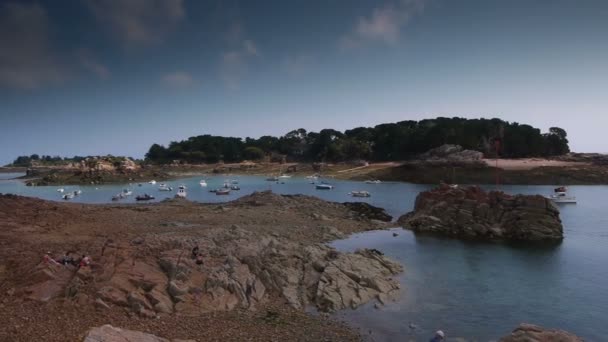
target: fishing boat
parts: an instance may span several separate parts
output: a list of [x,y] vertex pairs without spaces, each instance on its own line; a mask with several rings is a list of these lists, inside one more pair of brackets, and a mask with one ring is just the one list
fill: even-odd
[[74,192],[73,190],[73,194],[74,196],[78,196],[83,192],[80,190],[75,190]]
[[201,180],[199,183],[201,187],[207,187],[207,184],[205,180]]
[[563,203],[565,204],[570,203],[574,204],[578,201],[576,201],[576,197],[567,195],[567,188],[563,186],[554,189],[554,194],[547,197],[555,203]]
[[186,190],[186,186],[184,185],[180,185],[178,188],[178,193],[177,191],[176,197],[182,198],[186,198],[187,194]]
[[371,194],[367,191],[353,191],[348,194],[354,197],[371,197]]
[[161,191],[172,191],[173,189],[165,184],[163,183],[161,184],[160,185],[158,190]]
[[121,195],[124,196],[130,196],[132,195],[132,191],[129,189],[123,189],[123,191]]
[[316,187],[317,190],[330,190],[334,188],[333,185],[327,184],[317,184]]
[[143,195],[139,195],[134,198],[138,201],[143,201],[152,200],[156,198],[153,196],[147,195],[149,194],[145,194]]
[[231,190],[229,189],[219,189],[215,191],[216,195],[229,195]]
[[70,193],[65,194],[61,197],[65,200],[69,200],[74,198],[74,194],[70,192]]
[[241,189],[240,188],[238,185],[233,185],[229,188],[232,190],[233,190],[237,191]]
[[57,192],[63,193],[64,191],[64,189],[63,188],[59,188],[58,190],[57,188]]
[[377,180],[369,180],[365,181],[365,183],[370,184],[377,184],[381,183],[381,181],[376,179]]
[[154,184],[152,185],[156,184],[156,181],[155,180],[152,180],[147,183],[152,184]]

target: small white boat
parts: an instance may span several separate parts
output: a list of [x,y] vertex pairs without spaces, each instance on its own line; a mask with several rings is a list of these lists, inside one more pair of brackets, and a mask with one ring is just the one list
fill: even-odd
[[239,184],[238,180],[231,180],[231,184]]
[[124,196],[131,196],[133,194],[131,190],[129,189],[123,189],[123,191],[121,195]]
[[317,190],[329,190],[333,189],[333,185],[327,184],[317,184],[316,187]]
[[369,180],[365,181],[365,183],[370,184],[377,184],[381,183],[381,181],[376,179],[377,180]]
[[147,183],[152,184],[154,184],[152,185],[156,184],[156,181],[155,180],[152,180]]
[[163,183],[159,185],[159,191],[172,191],[173,189],[165,184]]
[[184,185],[180,185],[177,192],[176,197],[182,198],[186,198],[187,194],[186,190],[186,186]]
[[277,178],[286,179],[290,178],[293,176],[289,175],[283,174],[281,175]]
[[58,190],[57,188],[57,192],[63,193],[64,191],[64,189],[63,188],[59,188]]
[[123,193],[119,193],[119,194],[112,196],[112,201],[117,201],[124,198],[124,197]]
[[77,190],[73,191],[74,196],[78,196],[83,192],[80,190]]
[[348,194],[354,197],[371,197],[371,194],[367,191],[353,191]]
[[201,180],[199,183],[201,187],[207,187],[207,184],[205,180]]
[[74,194],[72,193],[67,193],[65,194],[61,197],[65,200],[69,200],[74,198]]
[[576,203],[576,197],[572,196],[568,196],[566,187],[560,186],[562,187],[555,188],[554,190],[554,194],[547,197],[549,199],[555,203]]

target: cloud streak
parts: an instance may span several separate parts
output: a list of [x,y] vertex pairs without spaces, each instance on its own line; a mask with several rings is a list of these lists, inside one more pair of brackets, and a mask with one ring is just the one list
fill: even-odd
[[67,76],[66,68],[60,64],[51,46],[48,35],[49,19],[46,10],[37,4],[24,4],[15,2],[0,5],[0,86],[21,89],[34,89],[46,84],[61,83]]
[[194,82],[194,81],[191,75],[185,72],[181,71],[175,71],[162,76],[162,82],[166,85],[175,88],[182,88],[191,86]]
[[401,30],[410,22],[411,18],[423,11],[427,0],[402,0],[395,3],[390,3],[374,9],[370,15],[358,18],[357,22],[351,32],[341,38],[339,45],[341,49],[350,49],[360,47],[368,43],[380,42],[389,45],[394,45],[399,42]]
[[252,40],[245,40],[241,42],[240,47],[234,50],[223,53],[221,59],[220,74],[220,78],[227,87],[231,89],[238,89],[240,81],[248,72],[248,62],[253,58],[261,56],[259,50]]
[[128,44],[150,44],[163,42],[166,37],[185,16],[185,11],[183,5],[183,0],[87,0],[87,4],[95,16],[101,23],[106,24],[117,37]]

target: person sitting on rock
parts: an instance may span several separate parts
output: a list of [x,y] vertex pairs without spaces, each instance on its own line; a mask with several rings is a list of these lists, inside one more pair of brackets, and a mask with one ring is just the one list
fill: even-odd
[[82,267],[89,266],[91,262],[91,258],[89,256],[83,255],[81,259],[79,264],[79,268]]
[[199,254],[199,249],[198,245],[196,246],[192,249],[191,255],[191,259],[196,259]]
[[445,336],[445,335],[442,330],[438,330],[435,334],[435,336],[428,342],[440,342],[444,340]]
[[70,265],[74,265],[74,259],[71,255],[71,253],[72,252],[68,251],[62,257],[59,262],[65,266]]
[[60,265],[60,263],[56,261],[56,260],[52,258],[51,253],[50,251],[44,255],[43,260],[46,264],[59,265]]

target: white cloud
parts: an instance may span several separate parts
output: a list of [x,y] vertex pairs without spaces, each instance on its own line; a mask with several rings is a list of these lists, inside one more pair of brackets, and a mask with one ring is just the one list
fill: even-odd
[[358,18],[357,23],[351,32],[340,39],[339,46],[344,49],[349,49],[359,47],[369,42],[380,42],[391,45],[397,44],[399,40],[402,28],[408,24],[412,17],[421,12],[424,8],[426,0],[402,0],[396,3],[389,3],[382,7],[375,8],[369,16],[362,17]]
[[81,50],[79,54],[80,63],[85,69],[94,74],[101,80],[105,80],[110,78],[111,74],[108,68],[103,64],[93,58],[91,54],[84,50]]
[[145,44],[162,42],[168,33],[173,30],[177,23],[181,21],[185,15],[183,4],[183,0],[86,0],[89,6],[99,21],[110,26],[111,30],[121,39],[127,43],[141,43]]
[[163,83],[171,87],[180,88],[191,86],[194,82],[194,81],[191,75],[185,72],[181,71],[176,71],[163,75],[162,78]]
[[252,40],[245,40],[240,43],[240,47],[234,50],[223,53],[221,58],[220,77],[227,87],[233,89],[238,89],[240,81],[248,71],[248,63],[250,59],[261,56],[259,50]]
[[36,4],[15,3],[0,4],[0,86],[24,89],[32,89],[37,88],[45,84],[60,83],[67,77],[67,69],[60,64],[50,44],[48,34],[48,16],[44,8]]
[[298,76],[304,74],[309,71],[312,67],[315,61],[314,57],[310,55],[296,55],[292,56],[287,56],[284,60],[282,64],[283,70],[288,74],[292,76]]

